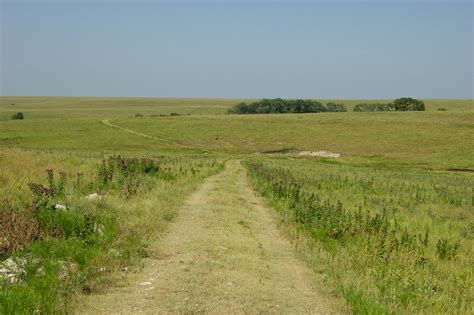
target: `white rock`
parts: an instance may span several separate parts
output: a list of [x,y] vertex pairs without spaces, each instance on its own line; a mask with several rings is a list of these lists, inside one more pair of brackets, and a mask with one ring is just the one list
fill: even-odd
[[339,153],[330,152],[326,151],[301,151],[300,150],[299,155],[304,156],[315,156],[322,157],[337,158],[335,159],[340,158],[341,154]]
[[152,285],[152,282],[146,281],[148,282],[143,282],[138,285],[142,286],[145,286]]
[[103,226],[105,225],[94,223],[93,231],[98,234],[98,235],[103,236],[105,227]]
[[119,251],[116,249],[112,248],[108,250],[109,255],[110,255],[114,257],[119,257],[121,255]]
[[90,194],[87,196],[86,197],[87,200],[94,200],[101,199],[101,196],[100,195],[96,193],[91,193],[93,194]]
[[55,209],[61,210],[65,210],[68,208],[64,205],[58,204],[55,204]]
[[10,257],[10,258],[1,263],[0,264],[0,278],[3,278],[7,280],[11,283],[15,283],[18,281],[18,277],[21,275],[26,273],[25,269],[24,268],[27,262],[28,261],[24,258],[17,258],[15,259]]

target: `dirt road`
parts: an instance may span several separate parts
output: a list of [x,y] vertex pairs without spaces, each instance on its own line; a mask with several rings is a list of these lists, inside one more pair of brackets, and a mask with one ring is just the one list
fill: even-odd
[[224,171],[207,179],[200,188],[188,198],[175,221],[170,225],[168,233],[153,244],[154,258],[146,259],[143,271],[131,275],[126,286],[115,288],[103,295],[94,295],[87,298],[79,309],[79,313],[125,314],[138,313],[152,314],[173,313],[211,313],[215,314],[256,313],[304,313],[319,314],[338,313],[335,302],[323,292],[323,285],[305,265],[295,255],[294,250],[278,229],[276,223],[276,216],[273,210],[265,208],[260,200],[250,188],[245,170],[238,161],[229,161]]

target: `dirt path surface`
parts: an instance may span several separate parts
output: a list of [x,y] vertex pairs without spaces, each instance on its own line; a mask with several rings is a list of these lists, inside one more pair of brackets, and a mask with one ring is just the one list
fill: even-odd
[[146,260],[143,271],[130,276],[126,286],[115,288],[104,295],[94,295],[87,298],[77,312],[93,314],[124,314],[139,313],[152,314],[175,313],[249,314],[262,313],[303,313],[320,314],[337,313],[336,305],[320,288],[324,286],[296,255],[290,244],[278,230],[273,210],[265,208],[260,200],[250,188],[245,170],[238,161],[229,161],[224,171],[207,179],[200,188],[188,198],[175,221],[170,224],[169,231],[151,246],[157,255]]
[[107,126],[121,130],[135,135],[149,139],[156,140],[158,141],[167,143],[172,144],[179,147],[191,149],[195,149],[195,147],[184,145],[168,139],[153,136],[142,133],[126,128],[111,123],[109,119],[104,119],[106,120],[102,120],[102,123]]

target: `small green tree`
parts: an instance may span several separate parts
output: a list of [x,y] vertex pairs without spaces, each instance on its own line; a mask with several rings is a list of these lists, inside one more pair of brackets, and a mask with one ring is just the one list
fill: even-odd
[[424,111],[425,107],[424,102],[420,100],[407,97],[403,97],[403,98],[396,99],[393,103],[393,105],[396,111]]
[[24,118],[24,116],[22,112],[18,112],[18,113],[12,115],[11,118],[11,119],[16,120],[23,120]]
[[330,112],[347,112],[347,110],[344,104],[342,103],[338,103],[330,102],[326,104],[327,111]]

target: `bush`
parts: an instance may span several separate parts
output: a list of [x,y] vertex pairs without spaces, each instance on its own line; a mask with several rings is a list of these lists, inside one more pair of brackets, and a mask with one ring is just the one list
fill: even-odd
[[336,103],[330,102],[326,104],[327,111],[330,112],[347,112],[347,110],[344,104],[340,103]]
[[377,103],[362,103],[354,106],[353,111],[356,112],[361,112],[380,111],[393,111],[394,109],[392,105],[393,104],[387,103],[389,104]]
[[391,103],[384,104],[382,103],[365,103],[357,104],[353,109],[354,112],[359,112],[382,111],[425,111],[425,106],[423,101],[411,98],[400,98]]
[[18,112],[18,113],[12,115],[11,118],[13,120],[23,120],[24,118],[24,116],[22,112]]
[[39,223],[29,209],[15,209],[14,210],[9,200],[0,201],[0,226],[2,227],[0,230],[0,259],[8,257],[14,250],[21,248],[39,237]]
[[438,108],[437,111],[447,111],[447,109],[443,108]]
[[393,103],[394,107],[396,111],[423,111],[425,110],[425,106],[423,101],[411,98],[409,98],[403,97],[405,98],[400,98],[395,100]]
[[139,113],[135,114],[135,117],[139,118],[144,116],[143,115]]

